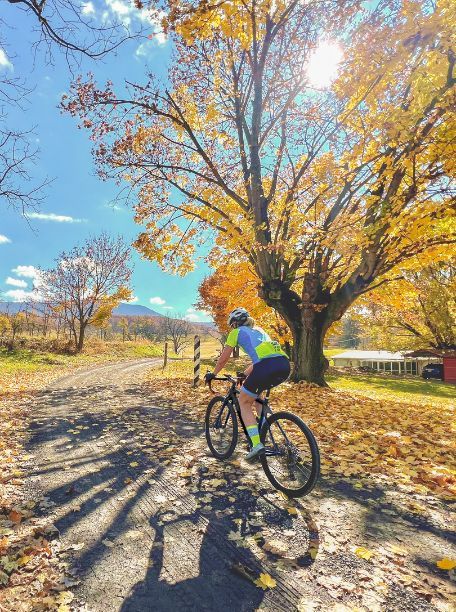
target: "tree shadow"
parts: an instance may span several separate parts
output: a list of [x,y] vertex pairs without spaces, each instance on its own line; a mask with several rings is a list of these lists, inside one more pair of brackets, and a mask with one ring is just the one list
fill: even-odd
[[[107,385],[91,385],[81,388],[52,389],[37,396],[28,450],[43,457],[49,450],[49,462],[33,468],[31,476],[43,482],[56,516],[55,525],[61,535],[81,533],[88,521],[96,523],[101,515],[104,519],[89,537],[90,544],[75,553],[75,563],[83,577],[102,563],[113,541],[121,541],[136,525],[135,512],[148,517],[148,530],[142,534],[151,550],[146,573],[132,588],[122,605],[122,610],[215,609],[222,604],[232,610],[255,610],[261,603],[265,593],[252,582],[265,572],[275,576],[280,587],[267,595],[269,600],[288,601],[293,608],[299,597],[299,589],[292,587],[274,571],[280,555],[262,550],[264,540],[257,536],[264,526],[274,538],[285,532],[296,528],[296,520],[268,496],[272,489],[262,488],[259,495],[247,487],[239,488],[237,478],[242,482],[242,473],[232,468],[235,477],[211,495],[211,503],[207,503],[207,475],[202,466],[197,466],[197,475],[189,484],[192,490],[176,500],[181,505],[165,510],[155,502],[151,490],[155,487],[170,497],[176,493],[172,446],[178,456],[185,452],[187,444],[202,436],[203,424],[173,408],[150,406],[141,385],[130,385],[120,392],[118,387]],[[294,541],[293,559],[287,561],[290,567],[302,568],[312,565],[318,546],[318,530],[310,514],[304,511]],[[251,548],[239,546],[232,533],[249,539]],[[260,512],[261,521],[252,520]],[[220,463],[220,470],[227,469],[226,464]]]

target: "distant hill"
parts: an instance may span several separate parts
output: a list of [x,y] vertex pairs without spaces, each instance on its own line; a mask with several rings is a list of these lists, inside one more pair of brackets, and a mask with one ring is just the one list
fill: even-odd
[[141,316],[160,317],[165,316],[147,307],[140,305],[121,303],[118,307],[113,310],[113,316],[126,316],[128,317],[133,316]]
[[24,302],[1,302],[0,300],[0,312],[7,312],[13,314],[14,314],[21,311],[26,309],[28,305]]
[[[121,303],[118,307],[113,310],[113,315],[118,316],[125,316],[130,317],[139,316],[162,317],[163,315],[147,307],[140,305]],[[29,308],[26,302],[0,302],[0,312],[8,312],[13,314]]]

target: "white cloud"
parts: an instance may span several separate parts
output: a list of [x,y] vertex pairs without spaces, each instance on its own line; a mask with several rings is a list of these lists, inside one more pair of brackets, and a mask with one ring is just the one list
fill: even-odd
[[11,270],[15,275],[28,278],[36,279],[40,278],[41,274],[40,270],[31,265],[26,266],[20,265],[15,268]]
[[146,58],[150,56],[157,47],[166,44],[167,40],[166,36],[163,32],[159,31],[154,31],[151,35],[151,39],[140,44],[137,48],[135,52],[135,56],[139,58]]
[[151,304],[158,305],[163,305],[167,302],[165,300],[160,297],[156,296],[158,297],[153,297],[149,300]]
[[190,313],[185,316],[185,317],[188,321],[195,322],[200,322],[201,320],[201,318],[199,314],[195,313]]
[[189,313],[196,313],[196,310],[193,308],[188,308],[186,312]]
[[75,218],[65,215],[58,215],[54,213],[47,213],[49,214],[41,213],[28,213],[28,217],[41,220],[62,223],[81,223],[87,220]]
[[162,29],[161,22],[166,13],[158,10],[151,10],[147,8],[139,9],[135,6],[133,2],[125,0],[105,0],[106,11],[105,9],[101,16],[102,21],[106,23],[119,22],[128,27],[135,23],[143,26],[147,29],[151,29],[149,40],[139,45],[135,53],[136,57],[147,57],[154,47],[166,44],[167,38]]
[[126,26],[130,25],[131,21],[130,13],[136,10],[133,5],[131,7],[126,3],[122,2],[122,0],[106,0],[105,3],[109,10],[104,13],[105,20],[109,20],[109,11],[120,21]]
[[[33,290],[26,290],[22,288],[9,290],[4,293],[4,296],[10,298],[14,301],[25,301],[32,300],[41,301],[43,297],[41,290],[44,284],[43,279],[42,272],[38,269],[31,265],[27,266],[19,265],[11,271],[18,276],[33,279]],[[15,286],[19,287],[18,282],[22,282],[17,279],[12,279],[10,276],[8,280],[15,281]]]
[[127,209],[123,207],[116,204],[110,203],[109,204],[108,202],[104,204],[103,207],[111,210],[117,212],[125,212],[126,210]]
[[14,289],[6,291],[3,295],[8,298],[15,302],[21,302],[31,300],[38,300],[39,302],[40,296],[39,292],[34,291],[26,291],[23,289]]
[[9,238],[4,235],[0,234],[0,244],[12,243],[11,242],[11,240]]
[[165,310],[174,310],[174,307],[172,306],[163,306],[162,309]]
[[1,47],[0,49],[0,72],[2,69],[14,71],[12,70],[14,69],[13,65],[8,58],[5,52]]
[[95,9],[94,4],[90,1],[89,1],[82,4],[82,8],[81,10],[82,14],[87,16],[94,15],[95,13]]
[[23,280],[13,278],[9,276],[6,280],[5,283],[8,285],[14,286],[20,288],[26,288],[27,286],[27,282]]

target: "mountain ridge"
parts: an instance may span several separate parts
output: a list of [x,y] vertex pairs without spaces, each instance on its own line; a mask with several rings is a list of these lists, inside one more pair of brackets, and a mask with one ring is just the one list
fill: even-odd
[[[138,316],[163,317],[164,315],[145,306],[134,304],[121,303],[119,306],[114,309],[112,314],[115,316],[127,316],[131,317]],[[5,312],[16,313],[26,309],[30,305],[25,302],[16,302],[0,301],[0,312]]]

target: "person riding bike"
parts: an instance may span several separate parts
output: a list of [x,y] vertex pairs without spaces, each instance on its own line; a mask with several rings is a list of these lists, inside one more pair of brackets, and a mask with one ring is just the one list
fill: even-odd
[[242,418],[248,432],[252,447],[245,459],[252,460],[264,453],[264,446],[260,441],[257,419],[253,410],[254,404],[262,392],[278,385],[287,380],[290,374],[290,364],[287,355],[281,348],[279,343],[272,340],[264,330],[256,326],[254,320],[245,308],[238,307],[229,314],[228,325],[232,328],[227,338],[224,348],[212,373],[208,372],[205,377],[205,381],[209,382],[221,371],[228,361],[235,347],[239,346],[251,357],[252,363],[245,371],[246,378],[240,391],[239,400]]

